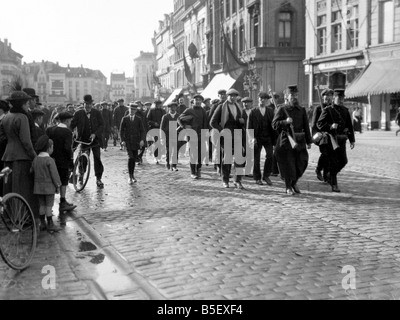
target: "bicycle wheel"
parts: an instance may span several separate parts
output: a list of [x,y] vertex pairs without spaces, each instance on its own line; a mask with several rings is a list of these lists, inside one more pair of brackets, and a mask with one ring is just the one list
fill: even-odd
[[75,161],[73,172],[73,183],[74,187],[77,192],[81,192],[85,187],[87,183],[89,178],[91,165],[89,156],[85,153],[81,153]]
[[12,268],[16,270],[22,270],[28,267],[32,259],[36,249],[37,239],[37,231],[35,219],[32,211],[26,200],[18,194],[10,193],[4,196],[0,213],[0,253],[5,262]]

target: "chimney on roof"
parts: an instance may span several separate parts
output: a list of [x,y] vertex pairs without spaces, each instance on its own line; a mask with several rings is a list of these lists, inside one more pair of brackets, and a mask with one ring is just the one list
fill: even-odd
[[68,70],[70,68],[70,64],[68,64]]
[[11,50],[11,43],[9,43],[9,47]]
[[4,43],[7,48],[8,44],[8,39],[6,38],[5,37],[4,42]]
[[59,66],[59,62],[57,60],[56,65]]
[[83,69],[83,64],[81,64],[81,68]]

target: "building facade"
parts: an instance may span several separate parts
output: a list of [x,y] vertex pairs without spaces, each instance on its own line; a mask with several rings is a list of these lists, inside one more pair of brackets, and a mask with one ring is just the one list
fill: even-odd
[[306,17],[307,43],[305,65],[305,71],[308,78],[309,96],[309,104],[318,104],[319,97],[314,87],[346,88],[346,103],[350,111],[356,106],[362,107],[364,125],[369,129],[389,129],[397,108],[400,106],[400,82],[397,76],[399,70],[400,60],[400,0],[306,0]]
[[153,82],[154,82],[154,77],[156,70],[156,54],[153,52],[145,52],[141,51],[140,56],[134,59],[134,68],[133,77],[135,81],[135,95],[136,99],[143,100],[150,100],[155,98],[155,94]]
[[250,96],[255,100],[259,91],[268,91],[269,87],[283,96],[282,92],[288,85],[295,84],[299,85],[301,103],[306,104],[308,100],[308,91],[306,87],[303,61],[305,57],[305,0],[208,0],[189,1],[185,0],[175,0],[172,18],[172,23],[174,50],[174,63],[171,68],[174,78],[173,89],[180,90],[187,96],[194,94],[193,86],[189,85],[187,76],[188,72],[185,73],[185,58],[190,70],[191,79],[197,92],[203,93],[211,98],[215,98],[217,89],[234,87],[244,96]]
[[18,77],[22,77],[22,60],[23,56],[19,53],[13,50],[11,45],[8,41],[8,39],[4,39],[4,42],[0,40],[0,85],[1,83],[0,92],[0,97],[4,99],[4,98],[8,97],[10,89],[10,84]]
[[107,78],[98,70],[84,68],[82,64],[80,67],[62,67],[56,62],[43,61],[38,63],[34,61],[31,63],[24,63],[22,68],[27,87],[34,88],[42,103],[52,105],[70,103],[77,104],[82,102],[84,95],[91,94],[94,100],[98,103],[107,97]]
[[126,80],[125,73],[111,73],[110,80],[110,84],[111,88],[110,93],[110,98],[112,101],[116,101],[120,99],[124,99],[125,101],[126,95]]
[[154,34],[154,40],[156,48],[156,66],[155,75],[157,78],[158,84],[153,82],[153,85],[156,98],[164,101],[171,95],[174,90],[175,74],[172,67],[174,59],[174,51],[172,27],[172,13],[163,15],[165,20],[159,21],[159,28]]

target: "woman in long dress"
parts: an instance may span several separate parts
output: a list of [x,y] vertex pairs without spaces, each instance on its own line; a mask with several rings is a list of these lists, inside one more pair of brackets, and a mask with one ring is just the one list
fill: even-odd
[[28,107],[31,97],[22,91],[14,91],[7,100],[11,105],[10,111],[2,120],[0,126],[0,141],[7,142],[4,154],[2,158],[5,167],[10,167],[12,171],[7,183],[4,184],[4,194],[12,192],[17,193],[24,197],[29,204],[36,218],[39,219],[38,204],[37,200],[33,193],[33,178],[30,172],[32,162],[37,155],[32,144],[30,128],[28,117]]

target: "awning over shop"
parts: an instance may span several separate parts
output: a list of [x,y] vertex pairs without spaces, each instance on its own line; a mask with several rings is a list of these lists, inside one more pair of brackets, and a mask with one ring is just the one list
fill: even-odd
[[349,86],[345,91],[346,98],[351,98],[372,95],[376,95],[400,92],[400,59],[393,59],[389,60],[372,62]]
[[236,80],[229,75],[227,74],[222,73],[214,76],[214,77],[208,85],[201,94],[204,98],[217,99],[218,97],[218,91],[222,89],[227,90],[231,89],[234,84],[235,84]]
[[163,106],[166,106],[173,101],[176,97],[178,95],[182,92],[182,88],[178,88],[177,90],[176,88],[164,103]]

